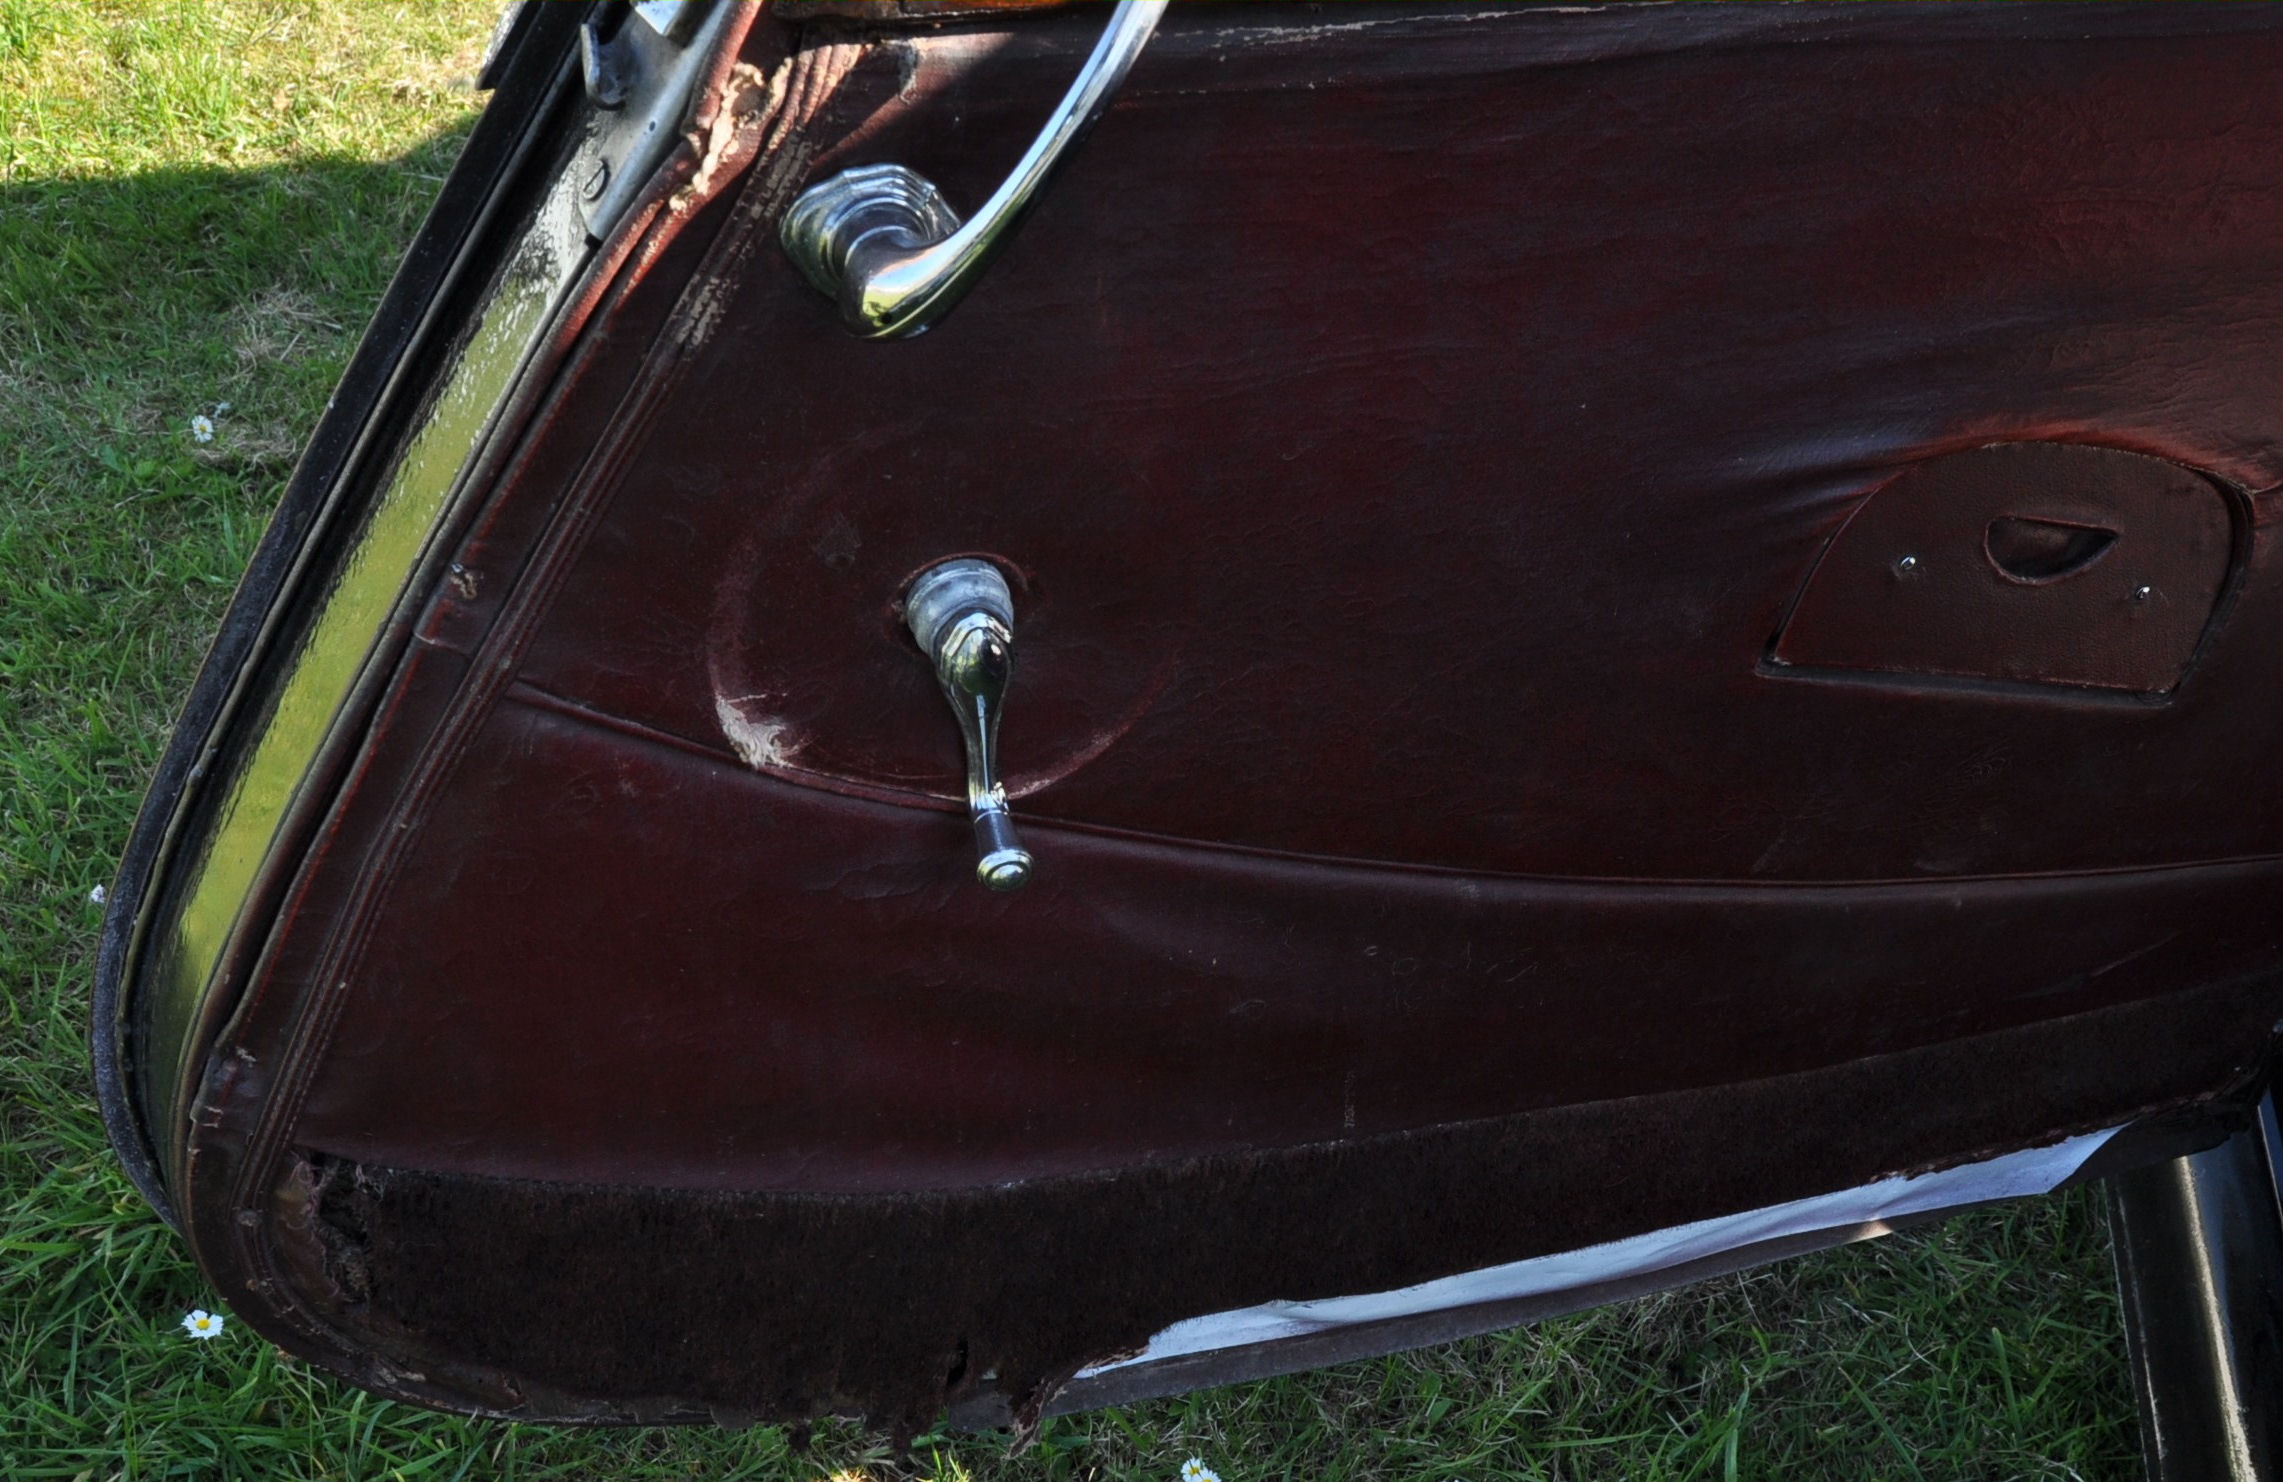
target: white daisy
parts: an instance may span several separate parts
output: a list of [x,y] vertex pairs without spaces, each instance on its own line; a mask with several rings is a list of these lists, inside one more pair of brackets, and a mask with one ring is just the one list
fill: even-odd
[[197,414],[190,420],[190,430],[194,441],[203,444],[211,443],[215,436],[215,425],[211,417],[204,414]]
[[1182,1467],[1180,1473],[1180,1482],[1221,1482],[1218,1474],[1208,1467],[1202,1459],[1192,1457]]
[[182,1321],[181,1325],[191,1337],[202,1341],[216,1337],[223,1331],[225,1319],[223,1315],[202,1310],[192,1310]]

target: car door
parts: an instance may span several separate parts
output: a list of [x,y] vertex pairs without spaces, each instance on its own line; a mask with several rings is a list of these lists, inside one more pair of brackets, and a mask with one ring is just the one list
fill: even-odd
[[121,1156],[253,1325],[376,1391],[422,1403],[551,1419],[1036,1416],[1492,1327],[2214,1142],[2259,1089],[2283,998],[2274,907],[2283,821],[2264,775],[2283,726],[2283,598],[2266,529],[2282,474],[2279,18],[2262,8],[1467,7],[525,6],[503,28],[494,101],[334,402],[200,680],[112,897],[98,994],[98,1080]]

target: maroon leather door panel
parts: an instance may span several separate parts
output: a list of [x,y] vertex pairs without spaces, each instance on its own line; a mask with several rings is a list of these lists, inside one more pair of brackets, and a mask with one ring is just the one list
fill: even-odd
[[[2188,78],[2259,55],[2267,37],[1976,47],[1997,95],[1926,117],[1924,64],[1956,53],[1891,41],[1811,48],[1763,111],[1708,136],[1689,120],[1703,97],[1764,82],[1766,54],[1654,56],[1575,74],[1533,66],[1532,31],[1515,20],[1419,29],[1333,112],[1306,96],[1359,62],[1342,49],[1248,48],[1176,22],[1090,150],[973,299],[917,341],[855,341],[778,254],[756,253],[640,432],[549,604],[441,589],[431,627],[449,648],[463,608],[513,600],[517,692],[422,784],[420,833],[382,874],[300,1140],[378,1162],[569,1180],[822,1190],[950,1186],[1416,1127],[1802,1070],[2267,969],[2276,945],[2263,900],[2279,850],[2262,777],[2279,703],[2259,657],[2273,625],[2257,542],[2242,606],[2171,705],[2092,703],[2093,694],[1802,684],[1762,667],[1770,636],[1835,530],[1895,469],[1971,440],[2117,437],[2164,404],[2166,451],[2263,486],[2265,319],[2211,332],[2192,397],[2148,384],[2167,325],[2156,281],[2283,240],[2283,190],[2235,205],[2226,231],[2182,232],[2180,214],[2282,110],[2246,87],[2224,136]],[[931,558],[989,552],[1016,575],[1018,668],[1004,740],[1041,878],[1010,900],[979,893],[956,809],[958,735],[894,603]],[[863,63],[841,91],[863,147],[821,152],[811,172],[892,156],[956,179],[1023,137],[1083,27],[995,50],[923,41],[908,100]],[[1972,255],[1974,295],[1910,288],[1930,234],[1988,212],[2008,239],[2070,229],[2086,197],[2117,202],[2094,238]],[[1592,147],[1591,191],[1558,166],[1585,100],[1626,109]],[[2057,374],[2043,345],[2064,320],[2105,375]],[[2135,154],[2063,130],[2098,99]],[[2228,561],[2229,508],[2216,490],[2202,526],[2202,556]],[[2016,461],[2106,467],[2102,454],[2029,445]],[[2082,299],[2075,272],[2110,283],[2106,321]],[[1276,285],[1344,284],[1331,310]],[[1928,409],[1881,426],[1873,413],[1902,396]]]
[[[2283,689],[2263,680],[2278,584],[2255,578],[2193,680],[2161,711],[1975,697],[1933,683],[1899,696],[1784,684],[1759,664],[1825,546],[1869,492],[1917,461],[1997,441],[2129,446],[2258,492],[2283,479],[2271,338],[2283,201],[2258,161],[2283,148],[2283,119],[2256,83],[2283,59],[2269,36],[1916,45],[1901,35],[1771,53],[1653,55],[1579,70],[1537,65],[1548,16],[1416,25],[1387,51],[1248,44],[1176,15],[1102,129],[983,286],[937,330],[894,346],[853,340],[778,253],[761,254],[663,413],[519,671],[529,685],[817,786],[949,799],[961,785],[959,740],[892,607],[915,572],[948,554],[989,554],[1017,577],[1019,669],[1003,743],[1019,811],[1039,818],[1282,852],[1498,872],[1641,879],[1893,879],[2153,865],[2272,853],[2283,835],[2261,776],[2283,726]],[[974,201],[1035,122],[1086,30],[1055,46],[915,44],[910,101],[865,68],[849,83],[866,123],[813,169],[897,158]]]
[[1054,867],[1012,899],[976,887],[962,820],[799,788],[547,707],[511,702],[497,712],[433,807],[454,829],[432,831],[398,869],[299,1124],[304,1145],[364,1162],[570,1182],[848,1193],[954,1188],[1353,1138],[1784,1074],[1976,1036],[2272,969],[2281,863],[2101,876],[1861,887],[1667,886],[1502,880],[1212,852],[1039,826],[1030,843]]
[[[203,1257],[315,1351],[386,1355],[367,1382],[427,1401],[583,1418],[866,1410],[912,1419],[987,1388],[1032,1412],[1069,1373],[1208,1308],[1393,1286],[2196,1108],[2256,1081],[2283,1010],[2283,806],[2269,778],[2283,733],[2283,594],[2271,530],[2283,468],[2283,35],[2271,11],[2196,7],[1570,9],[1178,5],[1103,121],[972,295],[916,340],[859,342],[778,249],[777,220],[800,187],[848,166],[900,160],[971,208],[1006,171],[1099,33],[1094,10],[876,34],[837,20],[753,28],[754,150],[633,250],[456,543],[187,1107],[187,1204]],[[1016,664],[1003,747],[1037,879],[1006,897],[976,885],[957,728],[896,606],[915,574],[952,555],[991,559],[1014,587]],[[624,1251],[633,1229],[663,1255],[608,1296],[609,1352],[568,1331],[548,1293]],[[1901,555],[1949,564],[1891,603]],[[1341,1209],[1421,1215],[1346,1231]]]

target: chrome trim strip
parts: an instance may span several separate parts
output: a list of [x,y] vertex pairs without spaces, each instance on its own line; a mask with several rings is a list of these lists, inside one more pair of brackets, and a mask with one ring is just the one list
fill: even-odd
[[1856,1239],[1885,1234],[1893,1222],[1957,1207],[2050,1192],[2077,1171],[2120,1128],[2114,1128],[1921,1176],[1893,1176],[1855,1188],[1700,1221],[1569,1252],[1524,1260],[1385,1292],[1310,1301],[1275,1301],[1180,1321],[1154,1335],[1141,1353],[1080,1369],[1072,1382],[1210,1352],[1303,1337],[1336,1329],[1616,1282],[1689,1265],[1725,1251],[1822,1231],[1849,1230]]
[[200,817],[208,788],[264,668],[311,573],[326,566],[341,523],[359,512],[350,493],[370,461],[391,451],[381,439],[394,411],[433,380],[416,362],[443,327],[444,307],[494,240],[500,207],[545,136],[572,77],[549,40],[575,33],[576,10],[534,15],[527,56],[491,79],[499,89],[406,255],[308,444],[207,654],[139,811],[110,892],[98,953],[91,1003],[90,1052],[97,1096],[111,1142],[131,1182],[166,1223],[181,1227],[159,1165],[157,1116],[148,1102],[146,990],[141,968],[156,919],[170,906],[178,856],[205,823]]
[[[579,129],[580,143],[536,207],[415,429],[406,436],[384,484],[289,661],[248,751],[225,787],[191,859],[171,861],[167,910],[122,975],[146,1004],[146,1046],[174,1046],[171,1058],[148,1053],[139,1071],[145,1120],[164,1182],[178,1201],[185,1182],[183,1130],[198,1090],[200,1057],[234,1004],[222,992],[224,981],[253,964],[270,934],[269,908],[300,862],[296,842],[330,800],[333,766],[357,740],[366,704],[394,671],[399,644],[433,583],[421,575],[439,558],[434,545],[484,470],[538,357],[555,341],[562,312],[601,255],[586,220],[590,177],[582,168],[595,144],[593,108]],[[687,111],[695,84],[742,8],[716,4],[672,73],[682,92],[652,116],[650,132],[663,136],[644,158],[654,167],[681,135],[658,121]],[[194,785],[211,761],[209,754],[192,771]]]
[[176,862],[176,906],[146,944],[141,971],[128,970],[149,1008],[146,1045],[175,1045],[175,1056],[143,1066],[144,1105],[167,1184],[182,1189],[178,1128],[186,1115],[220,977],[266,936],[268,922],[248,920],[248,908],[279,864],[278,848],[358,691],[394,659],[380,644],[401,604],[421,599],[407,588],[493,432],[497,418],[591,255],[574,178],[566,172],[543,201],[421,423],[411,435],[296,652],[249,755],[230,778],[194,859]]

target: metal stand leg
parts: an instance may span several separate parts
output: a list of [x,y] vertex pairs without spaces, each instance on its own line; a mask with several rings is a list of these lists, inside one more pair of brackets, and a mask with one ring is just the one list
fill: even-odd
[[2279,1204],[2275,1152],[2283,1147],[2272,1096],[2262,1100],[2256,1126],[2207,1151],[2114,1176],[2107,1187],[2128,1354],[2139,1402],[2145,1468],[2151,1482],[2283,1482],[2283,1204]]

